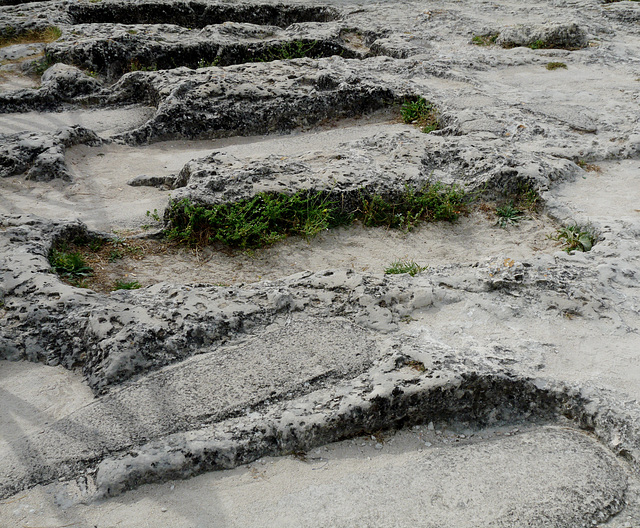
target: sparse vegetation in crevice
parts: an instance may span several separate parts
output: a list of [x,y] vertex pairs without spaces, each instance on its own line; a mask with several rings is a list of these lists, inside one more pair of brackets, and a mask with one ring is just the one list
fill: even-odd
[[57,26],[50,26],[43,28],[24,31],[17,30],[11,26],[7,26],[0,31],[0,47],[3,47],[16,44],[41,43],[49,43],[59,39],[62,35],[62,31]]
[[210,67],[215,67],[220,65],[220,58],[216,56],[213,60],[209,61],[208,61],[203,58],[200,59],[197,64],[197,69],[205,68]]
[[117,279],[114,284],[113,291],[122,290],[129,290],[138,289],[143,286],[136,280],[126,281],[128,280]]
[[157,71],[158,69],[157,65],[153,64],[145,66],[137,59],[134,59],[130,61],[128,68],[129,72],[142,71]]
[[600,172],[602,171],[601,167],[595,164],[587,162],[587,161],[583,159],[579,159],[575,162],[580,168],[587,172]]
[[489,46],[495,44],[495,43],[499,36],[499,33],[488,33],[490,34],[477,35],[473,36],[471,40],[472,44],[480,46]]
[[408,124],[414,124],[420,127],[423,133],[429,133],[440,128],[439,115],[439,111],[432,103],[421,97],[415,99],[405,101],[401,108],[401,115],[404,122]]
[[523,212],[518,209],[514,204],[512,200],[502,206],[496,207],[495,213],[498,219],[497,223],[500,227],[505,228],[511,225],[516,225],[522,220],[524,216]]
[[40,76],[49,68],[58,62],[58,61],[49,54],[45,52],[44,56],[39,60],[35,62],[31,71],[36,75]]
[[558,69],[567,69],[567,65],[565,63],[561,62],[557,62],[553,61],[546,64],[546,69],[552,71]]
[[543,40],[539,39],[528,44],[527,47],[534,50],[543,49],[549,49],[554,47],[549,43]]
[[127,270],[132,261],[142,260],[147,253],[164,254],[167,250],[166,244],[148,241],[128,240],[118,237],[105,238],[84,235],[66,240],[60,240],[55,243],[49,254],[49,260],[53,271],[58,274],[63,281],[76,287],[89,288],[96,291],[106,293],[119,289],[136,289],[142,287],[135,279],[128,276]]
[[589,224],[579,224],[575,223],[571,225],[559,228],[555,235],[550,236],[551,239],[561,242],[563,246],[563,250],[568,253],[574,250],[584,252],[590,251],[595,244],[600,240],[600,234],[594,227]]
[[392,262],[390,266],[385,269],[385,274],[408,274],[412,277],[428,268],[428,266],[422,266],[418,264],[412,260],[399,260]]
[[253,59],[253,62],[268,62],[278,60],[285,60],[308,57],[312,58],[317,57],[317,53],[313,51],[317,46],[319,42],[315,41],[293,40],[274,47],[267,48],[264,52]]
[[541,201],[540,195],[538,192],[530,183],[520,181],[517,186],[516,190],[512,198],[513,202],[517,208],[533,213],[539,209]]
[[85,287],[84,280],[93,274],[93,269],[86,261],[84,257],[79,251],[70,249],[64,243],[59,246],[52,249],[49,255],[49,260],[52,270],[69,283],[76,286]]
[[186,199],[171,203],[165,218],[169,226],[166,233],[169,239],[192,245],[204,245],[214,243],[245,249],[269,245],[288,236],[302,236],[309,239],[324,230],[358,221],[368,227],[380,226],[409,230],[422,221],[446,220],[453,221],[466,210],[468,196],[460,187],[434,184],[418,190],[408,187],[397,196],[389,197],[361,192],[355,198],[346,200],[331,193],[300,191],[292,195],[263,193],[239,202],[207,206],[195,204]]

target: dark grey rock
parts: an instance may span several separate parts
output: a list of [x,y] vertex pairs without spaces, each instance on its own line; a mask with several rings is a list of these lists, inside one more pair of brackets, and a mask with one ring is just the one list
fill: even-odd
[[101,84],[95,78],[91,77],[84,72],[75,67],[64,64],[55,64],[44,72],[41,79],[43,88],[59,97],[63,101],[69,101],[80,95],[86,95],[95,92],[101,88]]
[[131,186],[142,186],[173,188],[176,180],[176,176],[160,176],[140,175],[128,181],[127,184]]
[[573,50],[583,48],[588,45],[588,41],[586,31],[575,23],[568,24],[558,24],[536,25],[532,26],[526,25],[522,25],[511,28],[506,28],[501,31],[496,43],[501,46],[507,48],[511,48],[521,46],[531,46],[537,48],[555,48]]

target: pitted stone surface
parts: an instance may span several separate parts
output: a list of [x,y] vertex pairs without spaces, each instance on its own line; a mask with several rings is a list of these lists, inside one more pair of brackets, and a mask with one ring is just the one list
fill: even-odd
[[[67,368],[94,391],[82,404],[41,409],[41,400],[0,375],[2,424],[11,424],[0,445],[0,525],[63,525],[62,505],[75,515],[87,501],[85,525],[100,525],[96,502],[153,482],[189,477],[293,452],[302,459],[330,442],[362,435],[384,456],[390,446],[378,441],[383,431],[418,425],[444,441],[420,456],[360,461],[367,468],[289,492],[270,504],[265,486],[257,492],[271,525],[304,524],[303,515],[311,511],[313,526],[394,524],[397,512],[384,502],[395,496],[406,526],[429,525],[420,513],[430,511],[432,526],[596,526],[626,528],[639,523],[640,369],[638,362],[640,226],[636,210],[640,149],[636,2],[604,4],[594,0],[475,3],[307,1],[298,4],[103,0],[97,3],[53,1],[0,6],[0,35],[58,25],[63,36],[53,43],[15,44],[3,48],[0,69],[0,123],[17,123],[3,138],[2,199],[19,198],[29,214],[3,215],[0,221],[0,359],[31,360],[35,369]],[[63,283],[52,271],[47,258],[53,243],[90,233],[74,211],[77,180],[98,181],[104,174],[83,174],[73,165],[82,156],[100,156],[84,145],[70,162],[64,151],[76,143],[117,142],[144,157],[147,143],[158,143],[158,149],[226,137],[209,149],[200,143],[179,167],[134,171],[122,163],[120,185],[136,199],[144,192],[164,193],[124,183],[146,181],[174,187],[172,196],[206,204],[240,200],[262,191],[394,192],[436,181],[461,184],[479,196],[504,200],[524,187],[540,192],[541,213],[563,225],[592,222],[600,237],[590,253],[539,252],[519,257],[502,253],[432,265],[414,277],[387,275],[356,260],[349,269],[315,269],[272,281],[222,286],[176,279],[137,290],[100,294]],[[32,111],[58,110],[45,118],[68,120],[72,112],[125,112],[133,104],[153,107],[120,125],[33,133]],[[437,106],[441,128],[428,135],[396,116],[403,100],[422,96]],[[308,138],[313,127],[356,127],[362,114],[371,121],[344,140],[308,140],[309,148],[283,148],[289,133]],[[10,83],[23,72],[36,71],[40,49],[51,63],[39,86]],[[169,512],[141,511],[159,525],[190,526],[176,505]],[[42,204],[55,189],[69,206],[63,218],[47,218]],[[270,60],[301,42],[312,50],[306,58]],[[53,518],[27,505],[39,494],[49,495]],[[220,520],[220,525],[252,525],[251,513]],[[520,434],[478,439],[504,426]],[[471,44],[480,35],[497,37],[493,46]],[[453,438],[442,431],[455,425],[466,432]],[[550,62],[565,63],[566,69],[547,70]],[[341,508],[325,510],[322,496]],[[224,148],[244,141],[250,148]],[[169,504],[162,492],[155,504]]]

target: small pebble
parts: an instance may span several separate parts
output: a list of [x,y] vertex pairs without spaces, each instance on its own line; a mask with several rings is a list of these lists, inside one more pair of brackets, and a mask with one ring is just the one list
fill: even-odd
[[432,443],[427,441],[426,443],[425,441],[425,446],[427,447],[431,447],[432,445]]
[[161,507],[161,512],[167,512],[167,508],[163,507],[162,509]]
[[383,449],[383,445],[380,443],[376,443],[374,447],[375,447],[376,450],[380,450]]

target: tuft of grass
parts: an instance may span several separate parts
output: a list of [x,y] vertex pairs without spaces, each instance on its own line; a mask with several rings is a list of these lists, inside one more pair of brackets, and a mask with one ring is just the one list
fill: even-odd
[[270,245],[290,235],[298,235],[309,239],[324,230],[342,225],[347,225],[358,219],[367,227],[382,226],[409,230],[422,221],[444,220],[453,221],[466,210],[467,195],[460,187],[434,184],[418,190],[408,187],[396,197],[390,198],[362,193],[358,198],[356,205],[347,210],[339,200],[331,198],[330,193],[299,191],[293,195],[261,193],[250,199],[233,203],[208,206],[197,205],[186,199],[170,204],[167,215],[170,228],[166,233],[169,239],[192,245],[204,245],[217,242],[233,247],[245,249]]
[[314,49],[317,45],[317,41],[292,40],[276,47],[270,48],[265,51],[260,55],[252,59],[253,62],[268,62],[278,60],[285,60],[308,57],[314,58]]
[[518,208],[514,206],[513,202],[510,202],[500,207],[497,207],[495,211],[498,218],[497,225],[503,228],[505,228],[510,225],[517,225],[523,217],[523,213]]
[[495,44],[496,41],[500,33],[490,33],[492,34],[477,35],[472,37],[471,42],[472,44],[480,46],[487,46]]
[[33,73],[40,76],[49,68],[54,65],[57,61],[47,53],[45,53],[44,57],[38,61],[35,65],[33,69]]
[[401,108],[401,115],[404,122],[408,124],[413,123],[418,125],[424,133],[429,133],[440,128],[439,117],[439,113],[436,107],[430,102],[421,97],[414,100],[409,100],[404,103]]
[[565,63],[561,62],[550,62],[546,64],[546,69],[552,71],[558,69],[567,69],[567,65]]
[[530,43],[527,47],[534,50],[541,49],[547,49],[550,47],[548,43],[543,40],[537,40],[535,41]]
[[538,208],[540,203],[540,196],[536,189],[529,183],[524,182],[520,182],[517,187],[514,197],[514,202],[517,208],[531,212],[535,212]]
[[582,159],[579,159],[576,163],[577,165],[585,171],[590,172],[602,172],[602,171],[601,167],[597,165],[592,163],[588,163],[588,162]]
[[41,43],[49,43],[59,39],[62,35],[61,29],[55,26],[50,26],[40,29],[30,30],[21,32],[10,26],[4,28],[0,34],[0,47],[3,47],[16,44]]
[[141,71],[157,71],[158,69],[156,64],[154,64],[147,66],[143,66],[138,59],[134,59],[130,61],[129,66],[129,70],[130,72]]
[[138,289],[143,286],[136,280],[130,281],[125,281],[119,279],[115,281],[113,289],[114,291],[119,290],[129,290]]
[[550,236],[550,238],[561,242],[563,246],[563,250],[568,253],[575,250],[583,252],[590,251],[595,244],[600,240],[600,234],[590,225],[581,225],[576,223],[565,227],[558,228],[555,236]]
[[49,257],[49,261],[53,270],[58,274],[68,280],[78,280],[89,276],[93,274],[93,269],[87,263],[84,258],[79,252],[71,251],[67,251],[62,248],[53,248],[50,253]]
[[428,266],[422,266],[418,265],[415,261],[411,260],[398,260],[391,263],[389,267],[385,269],[385,274],[408,274],[412,277],[428,268]]

